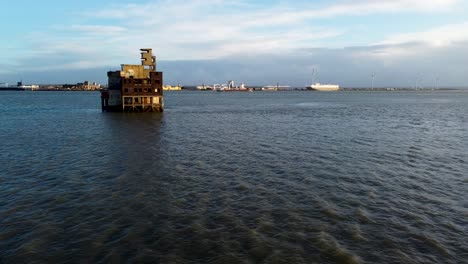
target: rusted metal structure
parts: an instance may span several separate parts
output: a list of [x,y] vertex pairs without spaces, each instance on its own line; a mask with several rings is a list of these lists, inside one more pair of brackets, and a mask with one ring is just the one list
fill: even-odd
[[108,77],[108,89],[101,92],[101,102],[103,111],[132,112],[162,112],[164,108],[163,93],[163,73],[156,71],[156,57],[152,55],[152,49],[141,49],[141,65],[121,64],[121,71],[110,71],[107,73]]

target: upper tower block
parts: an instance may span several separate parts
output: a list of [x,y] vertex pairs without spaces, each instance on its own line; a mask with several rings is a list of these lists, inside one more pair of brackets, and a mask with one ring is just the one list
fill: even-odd
[[145,69],[149,69],[151,71],[155,71],[156,69],[156,57],[152,55],[152,49],[148,48],[146,49],[140,49],[141,53],[141,62]]

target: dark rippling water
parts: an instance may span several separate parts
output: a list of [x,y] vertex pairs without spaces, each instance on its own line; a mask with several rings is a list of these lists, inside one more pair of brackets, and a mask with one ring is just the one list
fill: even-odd
[[278,92],[230,93],[202,92],[174,92],[165,94],[166,111],[162,114],[121,114],[100,112],[100,94],[73,92],[1,92],[0,100],[0,262],[9,263],[103,262],[204,263],[468,263],[468,92]]

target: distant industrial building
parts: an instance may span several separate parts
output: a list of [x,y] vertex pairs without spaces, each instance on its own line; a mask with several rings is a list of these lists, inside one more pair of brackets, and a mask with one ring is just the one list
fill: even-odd
[[152,55],[152,49],[140,49],[141,53],[141,65],[121,64],[121,71],[110,71],[107,73],[108,79],[108,89],[101,91],[101,102],[103,111],[136,112],[162,112],[164,107],[163,96],[163,77],[162,72],[156,72],[156,57]]
[[67,90],[87,91],[94,91],[99,90],[101,89],[101,85],[95,82],[91,83],[88,81],[84,81],[83,83],[69,84],[65,84],[60,88]]
[[84,81],[84,83],[80,83],[80,87],[84,88],[82,89],[85,90],[99,90],[101,87],[101,85],[95,82],[91,83],[88,81]]
[[20,90],[30,91],[34,91],[39,89],[39,85],[24,85],[21,80],[20,82],[17,83],[17,88]]

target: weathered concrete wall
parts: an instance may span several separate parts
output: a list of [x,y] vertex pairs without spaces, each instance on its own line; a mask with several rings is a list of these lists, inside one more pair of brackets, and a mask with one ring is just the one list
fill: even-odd
[[122,95],[120,90],[109,90],[109,105],[112,106],[121,106],[122,104]]
[[156,58],[152,54],[151,49],[141,49],[141,55],[142,65],[126,64],[121,64],[121,71],[108,72],[108,80],[109,90],[101,92],[102,111],[144,112],[161,112],[164,110],[163,89],[163,76],[162,72],[156,72]]
[[[141,51],[141,55],[142,65],[147,66],[155,66],[155,56],[152,56],[152,49],[140,49]],[[154,70],[154,68],[151,69]]]
[[108,89],[111,90],[118,90],[120,91],[122,87],[121,84],[121,80],[120,71],[110,71],[107,73],[108,77]]
[[121,77],[129,78],[133,76],[134,79],[145,79],[149,78],[149,71],[146,71],[142,65],[135,65],[123,64],[122,67],[121,73]]

